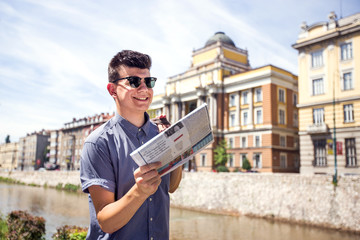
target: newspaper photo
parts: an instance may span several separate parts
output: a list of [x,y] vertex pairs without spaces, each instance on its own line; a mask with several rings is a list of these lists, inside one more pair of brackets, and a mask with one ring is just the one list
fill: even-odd
[[207,104],[203,104],[175,123],[142,146],[131,153],[130,155],[136,163],[140,166],[155,162],[162,162],[161,166],[157,170],[161,176],[171,172],[178,167],[179,167],[191,159],[197,153],[213,142],[214,140],[210,122]]

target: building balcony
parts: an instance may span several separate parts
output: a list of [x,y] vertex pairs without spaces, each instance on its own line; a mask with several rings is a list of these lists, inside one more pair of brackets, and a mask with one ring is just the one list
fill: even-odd
[[315,124],[309,125],[307,127],[307,133],[310,134],[318,134],[327,133],[329,129],[328,128],[327,124],[323,123],[319,124]]

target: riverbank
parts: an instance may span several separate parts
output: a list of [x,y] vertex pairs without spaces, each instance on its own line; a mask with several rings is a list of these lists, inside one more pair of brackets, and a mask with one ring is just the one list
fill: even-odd
[[[178,190],[170,195],[172,207],[181,208],[214,213],[252,216],[329,228],[360,233],[360,176],[341,176],[337,187],[332,186],[332,176],[319,175],[305,176],[297,174],[252,174],[230,173],[189,173],[185,172]],[[79,172],[72,172],[52,171],[50,172],[24,172],[0,173],[0,176],[17,180],[28,185],[34,185],[54,187],[60,184],[67,184],[80,185]]]

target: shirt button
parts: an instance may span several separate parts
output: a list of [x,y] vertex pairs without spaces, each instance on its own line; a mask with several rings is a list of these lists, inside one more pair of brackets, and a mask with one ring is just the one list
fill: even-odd
[[153,218],[150,218],[150,221],[153,221]]
[[149,198],[149,201],[152,201],[152,198]]
[[153,240],[155,238],[151,237],[150,239]]
[[140,133],[141,129],[141,128],[139,128],[138,130]]
[[143,140],[141,143],[144,144]]

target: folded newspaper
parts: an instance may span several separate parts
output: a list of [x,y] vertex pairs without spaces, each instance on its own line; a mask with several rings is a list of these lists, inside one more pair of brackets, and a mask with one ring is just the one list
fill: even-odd
[[203,104],[165,130],[149,141],[131,153],[130,155],[137,164],[141,166],[151,163],[160,161],[162,164],[157,170],[161,176],[171,172],[191,159],[197,153],[213,142],[214,140],[209,118],[207,104]]

